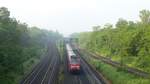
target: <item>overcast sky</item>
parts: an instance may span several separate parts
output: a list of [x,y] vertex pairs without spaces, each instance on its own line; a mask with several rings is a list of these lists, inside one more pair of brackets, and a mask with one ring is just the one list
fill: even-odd
[[147,9],[150,10],[150,0],[0,0],[0,7],[3,6],[7,7],[10,11],[11,13],[11,17],[15,17],[16,18],[22,22],[26,22],[30,26],[35,26],[46,29],[51,30],[58,30],[58,31],[66,36],[74,32],[77,32],[88,31],[92,30],[92,26],[100,25],[104,25],[106,23],[110,23],[115,24],[118,19],[119,18],[123,18],[127,20],[137,21],[138,20],[139,20],[138,14],[139,16],[139,11],[143,9]]

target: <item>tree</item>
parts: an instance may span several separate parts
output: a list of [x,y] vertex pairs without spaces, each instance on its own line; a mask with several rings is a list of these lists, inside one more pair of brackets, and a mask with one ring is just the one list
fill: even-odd
[[99,31],[101,27],[99,26],[94,26],[93,29],[93,31]]
[[145,9],[141,11],[140,12],[139,18],[140,17],[142,23],[148,25],[146,24],[150,24],[150,11],[149,10],[145,10]]
[[9,19],[10,13],[6,7],[1,7],[0,10],[0,21],[3,20],[7,19],[8,17]]
[[128,22],[125,20],[121,18],[120,17],[117,23],[116,22],[116,27],[119,28],[126,28],[128,26]]
[[17,84],[18,80],[16,81],[17,78],[22,76],[28,67],[26,67],[24,66],[25,62],[29,63],[31,66],[32,68],[33,63],[33,61],[31,65],[30,59],[37,59],[37,60],[45,53],[50,40],[54,40],[55,43],[57,39],[58,40],[61,35],[57,32],[56,32],[45,30],[40,29],[36,27],[30,28],[26,23],[22,23],[14,18],[11,18],[9,17],[10,13],[7,8],[3,7],[1,7],[0,10],[0,83],[5,84]]
[[104,28],[109,28],[109,29],[113,28],[113,25],[109,23],[108,23],[104,25]]

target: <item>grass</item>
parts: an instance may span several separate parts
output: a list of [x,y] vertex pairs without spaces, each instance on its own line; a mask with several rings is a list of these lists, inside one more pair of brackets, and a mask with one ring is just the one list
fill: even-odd
[[128,73],[124,71],[118,70],[118,69],[113,67],[110,65],[104,63],[98,60],[93,59],[90,61],[92,65],[93,64],[96,68],[96,69],[105,75],[105,77],[112,81],[112,84],[150,84],[150,79],[147,79],[139,77],[136,76]]
[[39,59],[38,59],[34,57],[30,59],[23,64],[24,70],[25,75],[26,74],[30,71],[31,71],[31,70],[33,67],[34,66],[41,60]]
[[42,59],[44,54],[46,53],[47,49],[45,48],[40,48],[42,49],[38,49],[38,51],[37,56],[35,56],[29,59],[23,63],[23,74],[19,74],[19,75],[15,77],[15,82],[12,84],[17,84],[18,82],[18,81],[22,80],[23,77],[30,73],[34,66],[36,66],[36,63],[37,65],[40,61],[40,59]]
[[91,66],[92,65],[101,73],[109,80],[110,80],[112,84],[150,84],[150,79],[142,78],[129,73],[124,71],[111,66],[111,65],[106,64],[99,60],[95,59],[91,57],[86,53],[85,54],[82,50],[81,52],[85,59],[90,62]]
[[64,47],[63,42],[59,42],[58,44],[57,42],[57,47],[60,54],[61,63],[59,71],[58,84],[61,84],[63,82],[64,78],[64,58],[63,60],[64,56]]
[[[145,65],[140,63],[142,62],[139,61],[139,57],[133,56],[126,56],[122,58],[123,60],[123,64],[133,68],[137,68],[136,69],[150,73],[150,69],[147,65],[147,67],[143,67],[142,65]],[[111,56],[111,60],[113,61],[120,62],[121,60],[121,56],[117,55],[109,54],[111,55],[108,54],[109,52],[105,50],[101,51],[102,52],[98,51],[93,52],[92,50],[92,52],[97,54],[101,56],[109,58],[108,56]],[[144,63],[145,62],[146,62],[146,60],[142,59]],[[148,64],[148,60],[147,63],[145,63],[146,64]],[[147,59],[149,59],[148,57]],[[144,58],[144,57],[143,56],[143,58]],[[140,64],[140,65],[139,66],[139,64]]]

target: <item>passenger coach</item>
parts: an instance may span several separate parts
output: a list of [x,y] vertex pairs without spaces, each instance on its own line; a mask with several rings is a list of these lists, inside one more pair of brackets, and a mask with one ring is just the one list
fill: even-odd
[[71,72],[79,72],[80,70],[80,58],[75,54],[73,50],[69,44],[66,44],[67,54],[68,66],[68,70]]

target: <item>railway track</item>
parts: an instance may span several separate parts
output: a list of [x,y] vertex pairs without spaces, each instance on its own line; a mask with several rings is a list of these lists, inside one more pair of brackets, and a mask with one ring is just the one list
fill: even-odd
[[124,67],[124,71],[125,70],[130,73],[144,78],[150,78],[150,73],[142,71],[138,69],[130,67],[126,65],[122,65],[118,62],[113,61],[105,57],[94,54],[86,51],[87,50],[81,49],[79,50],[81,50],[85,53],[86,53],[95,59],[97,59],[103,61],[103,62],[113,66],[114,67],[121,68],[119,67]]
[[79,51],[83,51],[81,52],[85,53],[91,57],[95,59],[97,59],[102,61],[107,64],[112,65],[114,67],[119,68],[124,67],[124,71],[125,70],[130,73],[134,75],[139,76],[144,78],[148,78],[149,80],[150,76],[150,73],[142,71],[138,69],[131,67],[130,67],[126,65],[121,65],[121,63],[113,61],[110,59],[106,57],[98,55],[94,53],[89,52],[85,49],[81,48],[75,43],[71,44]]
[[[92,66],[87,63],[89,62],[85,62],[87,61],[83,59],[85,58],[82,58],[80,53],[78,51],[74,51],[76,55],[80,56],[81,58],[81,70],[79,74],[72,74],[67,71],[67,66],[66,67],[65,77],[64,84],[106,84],[108,83],[104,82],[105,80],[101,78],[97,72],[92,69],[94,68],[90,67]],[[67,59],[64,60],[66,61],[65,65],[67,65],[67,61]],[[67,57],[67,54],[65,54],[65,57]]]
[[[29,74],[22,80],[20,84],[58,84],[57,77],[58,79],[59,68],[60,62],[59,53],[55,45],[53,44],[51,44],[50,46],[49,44],[48,51],[45,55],[45,56],[37,66],[32,70],[30,74]],[[68,72],[67,67],[67,56],[65,52],[64,54],[64,58],[65,56],[64,61],[65,61],[64,66],[65,64],[64,73],[64,82],[61,82],[61,84],[106,84],[106,83],[102,81],[104,80],[95,74],[97,74],[93,69],[88,63],[87,61],[82,58],[81,59],[81,70],[79,74],[72,74]],[[82,55],[79,52],[76,51],[74,52],[78,55]]]
[[107,80],[101,75],[103,74],[97,73],[99,72],[95,70],[84,58],[83,56],[82,58],[82,54],[79,52],[81,51],[75,50],[76,54],[78,54],[80,57],[81,58],[81,62],[82,66],[85,66],[83,67],[86,72],[89,76],[89,78],[92,84],[108,84]]
[[59,68],[59,60],[60,62],[59,57],[58,51],[55,44],[56,43],[50,43],[50,45],[48,47],[48,51],[45,55],[45,56],[41,61],[32,71],[32,72],[27,75],[20,83],[21,84],[55,84],[56,81],[55,81],[57,78],[57,74],[59,71],[58,72]]

